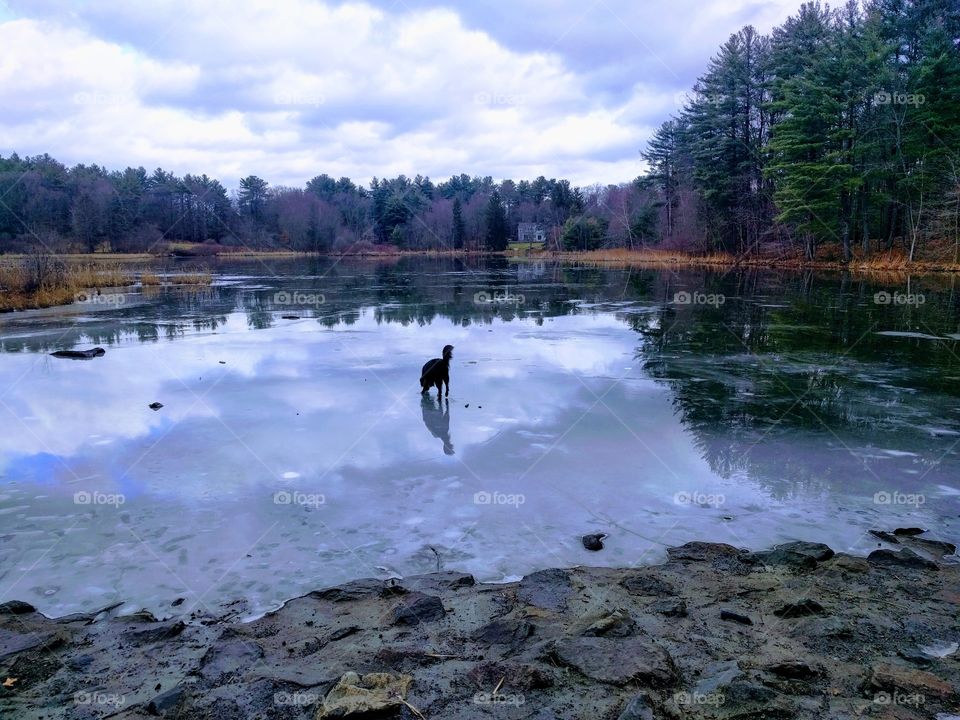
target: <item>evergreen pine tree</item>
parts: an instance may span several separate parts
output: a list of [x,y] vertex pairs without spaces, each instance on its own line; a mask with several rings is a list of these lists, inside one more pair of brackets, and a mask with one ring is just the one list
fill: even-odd
[[486,224],[486,246],[488,250],[498,252],[506,250],[509,240],[509,229],[504,205],[498,190],[494,189],[490,196],[485,214]]
[[462,249],[465,244],[466,230],[462,214],[462,205],[458,196],[454,201],[452,212],[453,217],[452,228],[452,241],[454,249]]

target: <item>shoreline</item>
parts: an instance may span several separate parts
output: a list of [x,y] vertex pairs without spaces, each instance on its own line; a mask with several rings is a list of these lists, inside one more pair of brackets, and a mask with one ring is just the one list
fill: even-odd
[[[499,257],[510,263],[552,262],[590,268],[693,269],[703,269],[718,272],[745,269],[773,272],[799,273],[804,272],[843,273],[880,280],[899,281],[932,275],[951,278],[960,271],[960,264],[950,262],[938,263],[921,260],[909,262],[898,256],[878,257],[846,263],[832,260],[807,260],[797,257],[750,256],[738,257],[723,254],[701,255],[691,253],[654,250],[603,250],[583,252],[515,251],[495,252],[456,250],[399,250],[395,252],[330,253],[322,254],[285,251],[246,251],[190,255],[102,254],[61,254],[57,256],[66,263],[101,263],[83,270],[116,275],[128,263],[153,264],[163,262],[244,262],[272,260],[323,259],[394,263],[408,257],[461,259],[466,258]],[[68,306],[98,287],[117,284],[111,280],[44,288],[36,292],[0,291],[0,313]],[[28,260],[29,255],[10,254],[0,256],[0,268]],[[127,287],[138,287],[132,275]]]
[[[439,249],[417,250],[404,249],[338,253],[283,250],[233,250],[205,253],[54,253],[57,257],[73,262],[97,261],[118,262],[199,261],[205,260],[220,261],[238,260],[326,258],[338,260],[348,259],[393,260],[409,257],[459,258],[464,257],[501,257],[511,260],[551,261],[596,264],[602,266],[623,266],[646,265],[653,266],[676,265],[682,267],[735,268],[739,267],[787,271],[821,270],[843,272],[897,274],[960,273],[960,262],[923,259],[909,260],[899,254],[878,253],[869,258],[855,258],[848,262],[837,259],[823,258],[807,259],[798,255],[750,255],[736,256],[725,253],[704,253],[653,249],[631,250],[623,248],[605,250],[577,251],[555,251],[536,249],[496,251]],[[0,254],[0,262],[24,260],[32,256],[22,253]]]
[[511,584],[479,584],[468,574],[449,571],[392,580],[361,579],[289,599],[281,608],[247,622],[242,599],[213,610],[192,598],[172,600],[169,617],[156,618],[147,611],[116,617],[116,608],[49,619],[24,602],[0,603],[0,715],[19,718],[350,718],[371,716],[441,719],[499,717],[536,720],[555,718],[698,718],[711,719],[856,717],[947,718],[960,709],[960,666],[958,662],[960,574],[953,545],[899,533],[879,533],[879,547],[866,558],[834,552],[821,543],[792,542],[756,553],[719,543],[693,542],[669,550],[665,564],[630,568],[577,567],[536,571]]

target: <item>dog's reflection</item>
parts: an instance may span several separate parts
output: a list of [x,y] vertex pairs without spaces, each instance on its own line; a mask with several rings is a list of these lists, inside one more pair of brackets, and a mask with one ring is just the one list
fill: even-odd
[[442,441],[444,453],[448,455],[454,455],[454,448],[450,436],[449,400],[436,398],[428,393],[422,396],[421,401],[422,416],[423,422],[432,435]]

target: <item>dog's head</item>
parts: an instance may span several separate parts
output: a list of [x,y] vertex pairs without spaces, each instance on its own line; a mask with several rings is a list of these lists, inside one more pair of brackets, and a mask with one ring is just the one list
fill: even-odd
[[453,352],[454,346],[450,345],[446,345],[443,349],[442,354],[443,359],[451,359],[453,356]]

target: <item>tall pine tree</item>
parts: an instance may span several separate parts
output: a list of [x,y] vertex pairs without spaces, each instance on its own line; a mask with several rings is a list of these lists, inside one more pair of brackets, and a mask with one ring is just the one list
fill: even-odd
[[458,196],[454,201],[452,211],[452,244],[455,249],[462,249],[465,244],[466,230],[462,212],[462,205]]
[[507,248],[509,240],[509,230],[505,208],[499,191],[495,189],[490,196],[485,214],[486,226],[486,248],[491,251],[500,252]]

